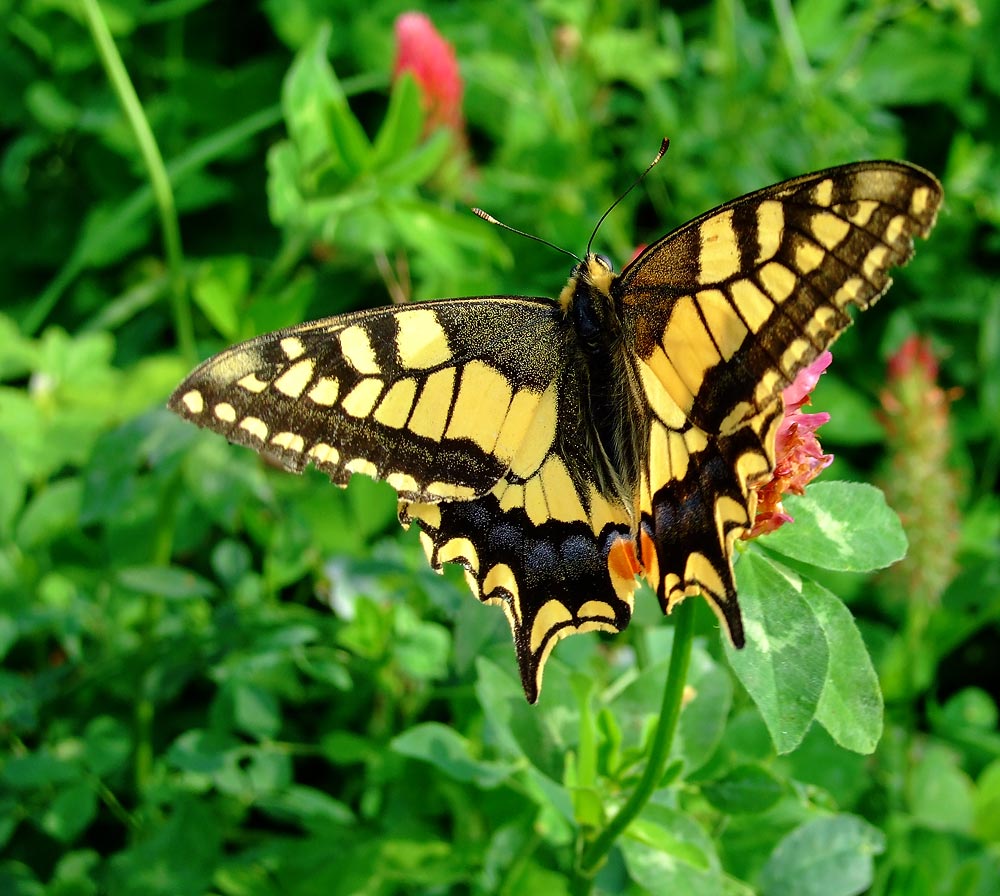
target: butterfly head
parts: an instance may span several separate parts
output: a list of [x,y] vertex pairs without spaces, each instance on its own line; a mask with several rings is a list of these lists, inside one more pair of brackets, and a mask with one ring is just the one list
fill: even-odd
[[596,291],[610,298],[611,285],[616,275],[611,261],[605,256],[594,253],[588,253],[585,258],[572,268],[569,279],[560,294],[559,302],[564,312],[568,313],[581,290],[588,292]]

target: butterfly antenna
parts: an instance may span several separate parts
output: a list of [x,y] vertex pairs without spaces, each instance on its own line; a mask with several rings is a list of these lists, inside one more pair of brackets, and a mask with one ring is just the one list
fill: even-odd
[[598,221],[588,242],[587,246],[586,255],[590,254],[592,244],[601,226],[610,213],[620,204],[645,177],[654,166],[662,159],[669,147],[669,138],[664,138],[661,143],[658,153],[647,167],[631,185],[625,192],[620,195],[604,213]]
[[573,258],[580,264],[581,259],[573,253],[563,248],[540,237],[512,227],[500,221],[480,208],[472,208],[472,212],[479,217],[489,223],[516,234],[547,246]]

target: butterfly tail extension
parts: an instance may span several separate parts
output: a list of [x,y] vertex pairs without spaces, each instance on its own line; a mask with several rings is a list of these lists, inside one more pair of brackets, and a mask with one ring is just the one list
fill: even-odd
[[[621,632],[630,622],[638,563],[626,519],[602,522],[595,516],[593,507],[571,520],[554,518],[532,521],[528,514],[535,509],[519,495],[509,496],[510,486],[499,485],[490,495],[472,501],[431,504],[401,502],[399,515],[404,527],[417,522],[429,561],[438,571],[446,561],[463,565],[470,588],[481,602],[501,606],[511,627],[523,689],[529,703],[537,702],[546,661],[556,641],[573,634],[591,631]],[[475,543],[463,533],[475,532]]]

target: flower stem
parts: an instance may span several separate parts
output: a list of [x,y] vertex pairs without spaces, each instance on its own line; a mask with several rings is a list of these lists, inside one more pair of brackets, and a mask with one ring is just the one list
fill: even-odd
[[98,54],[135,138],[144,162],[159,212],[168,272],[170,277],[174,324],[179,344],[184,355],[191,360],[196,358],[192,317],[185,279],[180,229],[172,188],[157,144],[148,120],[113,39],[97,0],[82,0],[82,5]]
[[672,614],[676,621],[669,669],[663,695],[662,705],[647,762],[641,779],[621,810],[615,815],[601,833],[585,849],[578,865],[578,877],[592,878],[603,863],[607,854],[618,838],[639,814],[658,787],[665,770],[678,720],[689,666],[693,639],[694,600],[690,598],[681,603]]

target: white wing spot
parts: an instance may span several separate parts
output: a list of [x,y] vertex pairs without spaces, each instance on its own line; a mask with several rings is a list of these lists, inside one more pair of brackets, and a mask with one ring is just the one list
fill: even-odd
[[376,378],[367,378],[360,381],[348,395],[343,399],[342,406],[345,412],[354,417],[361,418],[369,416],[374,408],[378,399],[382,392],[384,385],[383,380]]
[[287,369],[273,384],[275,389],[291,398],[299,398],[311,379],[315,368],[315,361],[310,358],[305,358]]
[[824,207],[829,207],[832,201],[833,195],[833,181],[827,178],[817,184],[813,189],[812,194],[812,198],[816,205]]
[[265,441],[268,434],[268,427],[260,418],[249,416],[243,419],[239,424],[240,428],[244,430],[261,441]]
[[227,423],[233,423],[236,419],[236,412],[233,406],[225,402],[215,404],[214,411],[215,416],[220,420]]
[[756,261],[758,265],[774,257],[780,248],[784,232],[784,211],[780,202],[773,200],[769,200],[760,203],[757,209],[757,238],[759,249]]
[[191,390],[182,396],[182,402],[190,414],[197,415],[202,413],[205,406],[202,394],[197,390]]
[[237,385],[254,394],[258,394],[264,391],[267,387],[268,383],[258,378],[255,373],[251,372],[238,381]]
[[419,492],[419,486],[416,480],[412,475],[403,472],[395,471],[388,474],[385,478],[387,483],[398,492],[408,492],[415,493]]
[[331,406],[335,403],[339,393],[339,382],[336,378],[324,377],[320,377],[317,382],[309,392],[307,397],[314,403],[323,406]]
[[891,245],[895,245],[903,234],[907,219],[905,215],[897,215],[892,218],[886,228],[885,235],[885,242]]
[[419,309],[396,316],[398,332],[396,349],[402,366],[411,369],[427,369],[441,365],[450,360],[452,354],[447,335],[439,322],[437,313],[429,309]]
[[378,375],[382,372],[368,334],[360,325],[352,325],[341,331],[338,336],[343,354],[352,366],[361,374]]
[[374,479],[379,477],[376,465],[369,460],[362,458],[353,458],[345,465],[345,469],[351,473],[355,473],[364,475]]
[[319,442],[312,446],[307,455],[312,458],[318,463],[322,463],[334,465],[338,463],[340,458],[340,453],[338,449],[324,442]]
[[699,232],[700,245],[699,250],[699,283],[719,282],[733,276],[740,271],[741,255],[733,223],[733,210],[729,209],[710,218],[701,225]]
[[271,443],[281,448],[297,453],[301,453],[304,448],[304,440],[300,435],[290,432],[279,432],[271,439]]

